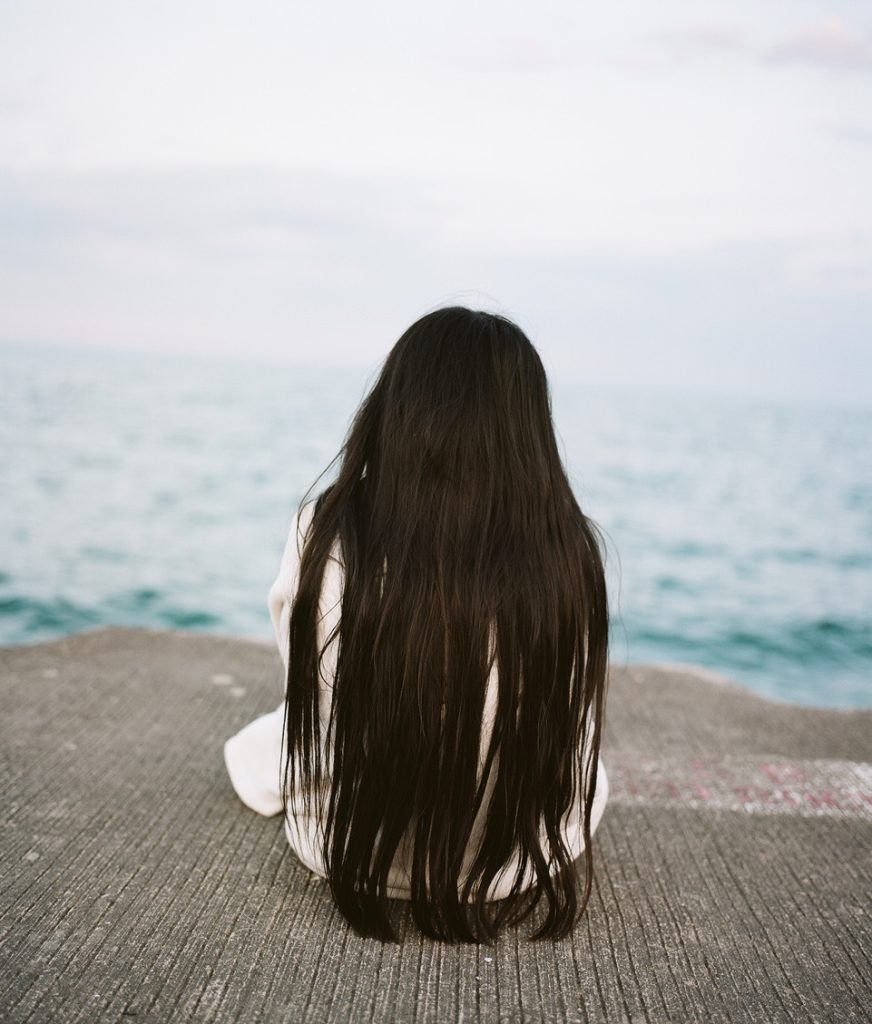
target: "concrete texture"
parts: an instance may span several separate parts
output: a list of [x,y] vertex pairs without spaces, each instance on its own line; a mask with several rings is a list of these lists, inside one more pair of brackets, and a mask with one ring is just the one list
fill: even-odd
[[869,1021],[872,1004],[870,897],[872,826],[872,712],[821,711],[771,703],[689,668],[614,667],[611,674],[605,759],[613,792],[595,841],[597,880],[588,913],[568,940],[537,945],[510,931],[494,947],[448,946],[425,941],[405,917],[403,942],[396,947],[356,937],[335,911],[325,884],[300,865],[286,845],[279,818],[261,818],[239,803],[224,772],[220,748],[228,735],[281,699],[281,668],[276,651],[255,642],[148,630],[100,629],[42,645],[1,649],[3,844],[0,949],[0,1021],[609,1021]]

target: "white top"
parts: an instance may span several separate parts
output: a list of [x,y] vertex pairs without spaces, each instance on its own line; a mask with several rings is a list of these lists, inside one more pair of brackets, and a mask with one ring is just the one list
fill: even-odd
[[[271,817],[282,811],[280,784],[283,751],[281,747],[284,707],[283,701],[274,711],[260,716],[225,742],[224,759],[233,786],[241,800],[254,811]],[[294,515],[281,561],[278,575],[269,590],[268,605],[277,643],[285,668],[288,664],[290,607],[299,579],[299,553],[314,510],[314,503],[304,508],[300,521]],[[323,848],[316,821],[306,814],[302,800],[291,798],[285,830],[290,845],[303,864],[319,876],[326,877]],[[319,646],[339,621],[343,575],[337,539],[326,567],[320,605]],[[331,704],[331,683],[336,665],[336,643],[334,639],[324,656],[320,707],[322,737],[326,732]],[[572,859],[579,857],[584,848],[581,820],[583,805],[580,795],[564,822],[564,836]],[[388,878],[388,895],[394,898],[411,898],[410,878],[401,849]],[[495,663],[487,684],[480,760],[483,765],[492,726],[497,692],[496,667]],[[608,798],[608,779],[600,758],[591,821],[591,834],[597,828]],[[501,899],[508,895],[519,864],[513,857],[489,888],[489,899]],[[483,821],[489,796],[487,792],[471,838],[467,863],[471,862],[477,843],[479,820]],[[524,881],[524,889],[535,881],[535,873],[530,865]],[[543,849],[547,847],[543,829]]]

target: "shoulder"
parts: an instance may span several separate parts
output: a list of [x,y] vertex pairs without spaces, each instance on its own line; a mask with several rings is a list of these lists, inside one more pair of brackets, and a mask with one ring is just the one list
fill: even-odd
[[310,501],[298,508],[293,516],[289,533],[289,541],[294,540],[296,544],[297,554],[300,554],[309,534],[314,518],[316,502]]
[[[316,499],[305,502],[294,512],[289,529],[282,562],[286,570],[292,569],[298,572],[304,548],[311,535],[314,520],[323,500],[323,494]],[[338,535],[334,539],[328,557],[328,561],[343,565],[340,539]]]

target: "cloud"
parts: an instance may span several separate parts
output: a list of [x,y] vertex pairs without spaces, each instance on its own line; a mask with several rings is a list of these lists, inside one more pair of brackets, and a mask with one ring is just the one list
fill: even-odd
[[863,147],[872,145],[872,127],[832,120],[824,121],[822,127],[832,138],[842,142]]
[[658,33],[655,37],[659,45],[671,61],[682,63],[689,62],[699,57],[730,56],[747,53],[750,48],[746,37],[736,27],[708,25]]
[[789,286],[800,291],[834,295],[841,293],[845,295],[872,296],[872,238],[859,233],[851,237],[836,239],[820,239],[813,244],[797,245],[785,260],[785,280]]
[[838,18],[828,18],[817,23],[806,26],[787,36],[766,51],[765,59],[774,64],[800,63],[834,71],[855,71],[872,72],[872,41],[854,32]]
[[837,72],[872,72],[872,40],[857,33],[838,18],[828,18],[821,21],[805,25],[768,43],[753,40],[734,26],[707,25],[661,33],[655,36],[658,46],[669,62],[683,64],[722,57],[733,57],[769,67],[804,65]]

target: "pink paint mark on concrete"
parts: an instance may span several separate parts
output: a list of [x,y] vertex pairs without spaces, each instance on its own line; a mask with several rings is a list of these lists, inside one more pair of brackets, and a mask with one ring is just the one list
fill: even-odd
[[669,759],[641,763],[630,761],[610,766],[610,800],[680,807],[704,807],[753,813],[790,813],[813,816],[824,814],[828,815],[872,818],[872,765],[845,761],[766,759],[743,757],[726,757],[708,762],[698,758],[681,761]]

